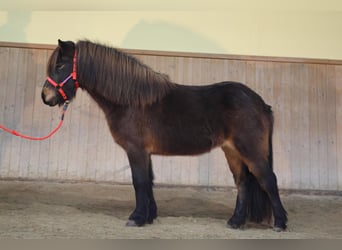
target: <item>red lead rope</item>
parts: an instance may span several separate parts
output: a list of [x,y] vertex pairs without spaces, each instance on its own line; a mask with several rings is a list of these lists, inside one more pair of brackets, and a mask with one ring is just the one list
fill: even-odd
[[43,137],[32,137],[25,135],[22,134],[14,130],[9,129],[0,124],[0,129],[2,129],[7,132],[13,135],[18,136],[25,139],[32,140],[44,140],[50,137],[58,131],[62,125],[64,119],[64,115],[68,107],[69,101],[66,101],[61,112],[61,116],[60,121],[56,128],[53,130],[47,135]]

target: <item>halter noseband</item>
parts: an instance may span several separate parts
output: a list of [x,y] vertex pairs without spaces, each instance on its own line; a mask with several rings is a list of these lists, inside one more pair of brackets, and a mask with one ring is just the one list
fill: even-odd
[[61,83],[57,83],[52,79],[51,79],[48,75],[47,80],[51,85],[55,87],[64,100],[64,101],[68,101],[68,98],[64,90],[63,89],[64,84],[70,80],[72,78],[74,82],[76,89],[76,91],[79,86],[79,84],[77,80],[76,63],[76,49],[74,54],[73,61],[73,70],[68,77],[65,78]]

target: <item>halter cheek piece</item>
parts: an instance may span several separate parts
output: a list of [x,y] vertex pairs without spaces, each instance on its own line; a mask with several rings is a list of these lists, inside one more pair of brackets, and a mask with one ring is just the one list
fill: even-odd
[[76,91],[79,86],[79,84],[77,80],[76,65],[76,51],[75,51],[73,59],[73,70],[68,77],[61,82],[62,83],[57,83],[52,79],[51,79],[48,75],[47,80],[51,85],[55,87],[64,100],[64,101],[68,101],[68,98],[64,90],[63,91],[63,86],[72,78],[74,82],[76,89]]

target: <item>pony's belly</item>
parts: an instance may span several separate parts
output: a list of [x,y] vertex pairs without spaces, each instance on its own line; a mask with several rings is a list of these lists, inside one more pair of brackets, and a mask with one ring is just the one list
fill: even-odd
[[197,155],[209,152],[212,149],[218,146],[215,142],[214,144],[213,141],[209,139],[201,140],[185,141],[180,140],[176,137],[171,140],[160,143],[159,146],[155,147],[153,151],[153,154],[162,155],[177,155],[181,156],[186,155]]

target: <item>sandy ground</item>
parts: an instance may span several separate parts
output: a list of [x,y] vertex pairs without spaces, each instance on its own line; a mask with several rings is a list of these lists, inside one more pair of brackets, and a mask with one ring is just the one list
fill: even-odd
[[303,238],[307,239],[318,238],[342,238],[342,196],[334,196],[291,194],[282,194],[282,200],[288,212],[289,218],[288,231],[280,233],[274,232],[268,224],[259,225],[248,223],[243,230],[237,230],[226,228],[226,221],[231,216],[235,203],[236,192],[230,189],[222,190],[213,190],[186,188],[164,187],[155,187],[155,194],[159,210],[159,216],[154,224],[139,228],[125,227],[126,220],[135,204],[132,187],[124,185],[101,184],[91,183],[69,183],[18,181],[2,181],[0,183],[0,239],[17,239],[21,238],[30,239],[127,239],[132,238],[211,239],[260,238],[264,239],[277,238]]

